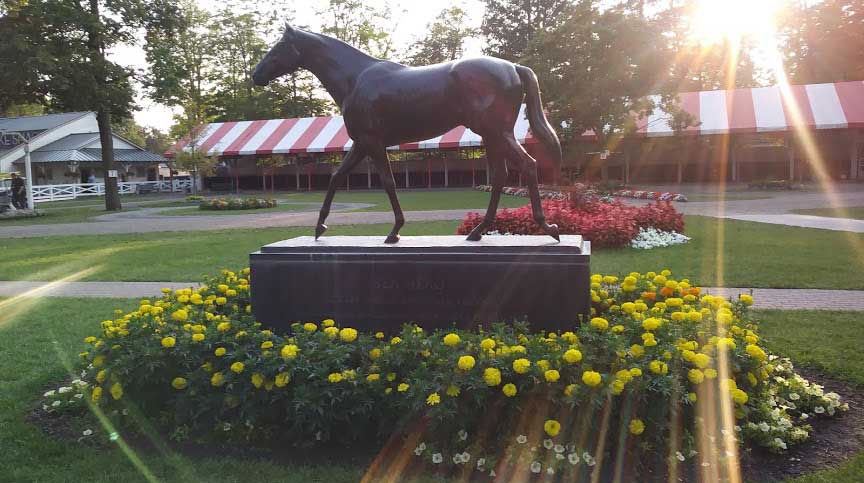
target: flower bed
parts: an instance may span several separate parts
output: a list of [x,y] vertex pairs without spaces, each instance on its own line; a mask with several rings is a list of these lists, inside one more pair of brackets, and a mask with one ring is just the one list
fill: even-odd
[[199,208],[203,210],[242,210],[270,208],[277,206],[277,201],[274,199],[248,198],[218,198],[214,199],[208,199],[200,202]]
[[660,192],[640,190],[628,190],[618,190],[612,193],[613,196],[640,199],[644,199],[660,201],[675,201],[684,202],[688,201],[684,194],[672,192]]
[[[597,200],[587,202],[582,201],[580,207],[574,207],[570,201],[548,201],[542,201],[547,222],[557,224],[561,234],[578,234],[591,241],[593,247],[597,248],[626,246],[639,235],[641,229],[653,228],[658,230],[682,233],[684,226],[683,216],[668,202],[660,202],[639,207],[626,205],[620,202],[608,202]],[[489,229],[503,234],[542,235],[543,231],[534,222],[531,206],[525,206],[513,210],[505,209],[498,212],[495,221]],[[457,234],[466,234],[483,221],[483,215],[476,213],[469,213],[457,229]]]
[[516,480],[536,473],[561,475],[564,482],[594,465],[613,472],[616,461],[628,461],[623,480],[636,482],[644,472],[663,473],[667,464],[727,467],[724,459],[740,445],[780,452],[807,439],[814,423],[848,409],[836,396],[796,375],[789,361],[767,353],[747,308],[753,301],[747,294],[730,301],[702,293],[685,279],[674,280],[669,272],[592,277],[593,318],[562,333],[533,333],[524,325],[497,325],[475,330],[428,331],[407,324],[399,334],[367,333],[331,321],[295,323],[290,334],[276,334],[259,326],[250,315],[248,269],[237,273],[225,271],[199,289],[166,290],[159,300],[143,300],[137,309],[102,322],[99,334],[86,338],[87,349],[81,353],[80,380],[46,394],[43,409],[48,412],[82,411],[86,402],[100,407],[121,432],[152,424],[171,439],[273,441],[312,446],[329,441],[367,445],[377,435],[393,434],[394,452],[407,446],[413,450],[416,464],[461,473],[467,480],[499,474]]
[[[601,194],[604,193],[610,196],[661,201],[675,201],[684,202],[688,201],[685,194],[673,192],[659,192],[640,190],[621,189],[611,190],[589,184],[578,183],[568,189],[569,192],[576,191],[580,192],[588,190]],[[553,190],[545,189],[541,187],[540,192],[541,198],[545,199],[562,200],[568,199],[568,192],[557,190]],[[504,187],[502,193],[515,196],[529,197],[527,188],[515,187]],[[489,185],[479,185],[475,189],[487,192],[491,192],[492,187]]]
[[688,243],[691,238],[674,231],[664,231],[649,227],[650,228],[640,228],[639,233],[635,239],[631,240],[630,247],[638,249],[648,249],[671,246]]

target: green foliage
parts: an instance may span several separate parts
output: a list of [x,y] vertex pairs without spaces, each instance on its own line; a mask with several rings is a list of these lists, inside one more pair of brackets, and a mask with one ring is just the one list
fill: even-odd
[[381,59],[388,59],[393,52],[392,37],[387,29],[393,27],[389,5],[382,8],[375,8],[360,0],[328,0],[325,7],[317,12],[322,18],[322,32],[358,48],[368,54]]
[[277,201],[273,199],[247,198],[220,198],[216,199],[208,199],[199,204],[199,209],[204,210],[246,210],[272,208],[277,205]]
[[548,32],[563,26],[566,21],[565,13],[573,4],[573,0],[543,0],[526,2],[521,0],[485,0],[485,13],[480,31],[487,43],[483,53],[515,62],[519,62],[527,56],[529,45],[539,33]]
[[[623,437],[633,444],[619,447],[636,455],[667,447],[674,430],[681,453],[722,450],[727,443],[757,444],[778,452],[807,439],[812,424],[848,409],[837,397],[795,375],[790,362],[766,354],[746,307],[753,301],[746,297],[728,303],[719,297],[703,296],[685,280],[672,280],[670,272],[591,277],[596,316],[563,332],[535,333],[522,324],[503,324],[485,328],[429,332],[408,324],[397,335],[357,331],[331,321],[294,323],[290,334],[280,335],[260,328],[250,314],[248,268],[236,273],[225,270],[198,289],[163,290],[163,298],[141,301],[138,309],[102,322],[99,334],[87,337],[80,368],[82,382],[44,396],[48,412],[88,400],[100,406],[121,429],[139,429],[140,415],[156,423],[158,433],[196,440],[284,441],[299,446],[315,446],[328,442],[351,443],[406,429],[417,444],[415,455],[433,463],[480,456],[500,471],[507,464],[524,471],[532,460],[566,473],[570,458],[602,462],[606,444]],[[734,417],[735,428],[717,421],[698,424],[698,431],[717,443],[695,447],[696,415],[709,411]],[[544,457],[533,454],[541,445],[550,453]],[[519,417],[526,407],[533,411],[531,417]]]
[[473,34],[473,30],[466,25],[466,11],[457,6],[453,6],[442,10],[439,14],[426,28],[427,33],[424,38],[414,43],[409,49],[409,56],[407,61],[409,65],[419,66],[445,62],[458,59],[462,55],[464,40]]

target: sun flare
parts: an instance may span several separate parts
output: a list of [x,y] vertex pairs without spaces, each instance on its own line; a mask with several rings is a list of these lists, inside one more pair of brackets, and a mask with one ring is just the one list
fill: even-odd
[[758,43],[774,36],[775,18],[784,5],[785,0],[699,0],[694,9],[690,25],[693,38],[703,44],[717,44],[726,42],[737,43],[744,37],[749,37]]

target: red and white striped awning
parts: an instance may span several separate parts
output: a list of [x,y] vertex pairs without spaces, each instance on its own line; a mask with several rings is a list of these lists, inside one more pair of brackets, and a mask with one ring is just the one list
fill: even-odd
[[[197,145],[195,149],[209,156],[229,156],[262,155],[296,153],[341,152],[349,150],[353,143],[348,135],[341,116],[324,117],[298,118],[217,123],[209,124],[200,129],[196,137]],[[463,126],[459,126],[438,137],[423,141],[387,147],[392,150],[409,150],[469,147],[482,145],[482,137]],[[531,135],[523,104],[514,129],[515,138],[522,144],[537,142]],[[174,144],[164,155],[170,157],[179,150],[188,149],[189,139],[183,139]]]
[[[791,85],[786,88],[778,86],[755,88],[680,93],[678,97],[678,106],[695,118],[695,125],[685,129],[684,133],[703,135],[756,132],[788,131],[797,128],[822,129],[864,128],[864,81],[845,82],[802,85]],[[645,136],[671,136],[675,134],[669,124],[670,116],[657,107],[649,116],[637,120],[637,134]],[[655,106],[659,101],[659,96],[654,96]]]

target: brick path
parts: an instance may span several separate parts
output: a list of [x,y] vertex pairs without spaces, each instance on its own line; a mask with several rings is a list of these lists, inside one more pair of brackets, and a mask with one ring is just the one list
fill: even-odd
[[[822,310],[864,311],[864,291],[845,290],[732,288],[717,288],[705,287],[702,292],[716,295],[737,297],[739,293],[753,293],[755,309],[781,309],[790,310],[797,309]],[[98,297],[137,298],[158,296],[162,287],[169,287],[173,289],[195,286],[194,282],[71,282],[53,285],[49,282],[0,281],[0,297],[9,297],[24,294],[43,297]]]

